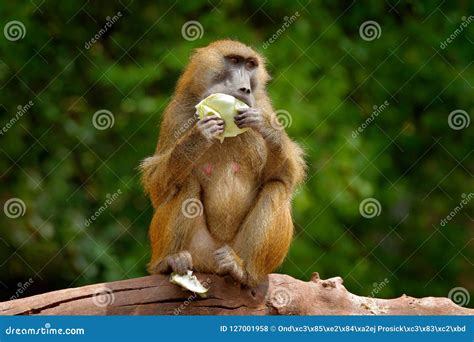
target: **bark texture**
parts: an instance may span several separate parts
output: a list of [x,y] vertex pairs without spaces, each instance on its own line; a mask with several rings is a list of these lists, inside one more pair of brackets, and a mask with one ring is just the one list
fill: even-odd
[[139,278],[61,290],[25,298],[0,303],[0,315],[185,315],[474,315],[474,309],[460,307],[447,298],[415,298],[404,295],[393,299],[379,299],[355,295],[347,291],[339,277],[324,280],[320,279],[318,274],[314,273],[310,281],[306,282],[281,274],[272,274],[256,288],[245,288],[226,277],[198,273],[198,278],[210,288],[207,298],[201,298],[168,282],[170,277],[163,275],[156,275]]

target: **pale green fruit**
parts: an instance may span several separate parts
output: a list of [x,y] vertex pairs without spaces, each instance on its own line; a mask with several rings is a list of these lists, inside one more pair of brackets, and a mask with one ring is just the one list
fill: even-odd
[[201,297],[207,297],[206,292],[207,294],[208,289],[203,286],[199,281],[192,271],[188,270],[187,274],[183,275],[180,275],[176,273],[172,273],[170,278],[170,282],[174,284],[178,285],[188,290],[197,294]]
[[234,121],[234,116],[238,114],[237,110],[250,107],[248,105],[232,96],[220,93],[216,93],[207,97],[195,106],[198,115],[200,119],[210,115],[217,115],[225,121],[225,125],[224,132],[219,137],[219,141],[223,142],[224,138],[229,137],[234,137],[248,130],[249,128],[239,129]]

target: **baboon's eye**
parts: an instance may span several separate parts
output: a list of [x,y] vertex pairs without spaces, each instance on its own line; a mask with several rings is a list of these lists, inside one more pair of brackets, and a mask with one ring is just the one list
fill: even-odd
[[240,63],[239,62],[239,59],[237,57],[234,56],[230,57],[230,59],[231,63],[236,64]]
[[247,61],[247,68],[252,69],[256,67],[257,65],[255,61],[251,60]]

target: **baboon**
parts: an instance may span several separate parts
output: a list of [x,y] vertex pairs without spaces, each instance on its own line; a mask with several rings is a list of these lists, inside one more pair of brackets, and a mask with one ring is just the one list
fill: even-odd
[[[173,271],[182,274],[190,270],[231,276],[242,284],[254,286],[283,262],[289,248],[293,232],[291,212],[291,200],[294,189],[304,179],[305,167],[302,149],[288,137],[285,131],[278,123],[266,90],[266,85],[270,78],[266,70],[263,57],[242,43],[230,40],[219,40],[195,51],[177,84],[174,95],[163,115],[157,147],[154,156],[145,159],[141,165],[143,184],[154,206],[154,213],[149,232],[152,254],[148,269],[150,273],[165,273]],[[248,104],[249,108],[241,109],[235,117],[235,122],[239,128],[250,127],[251,129],[235,137],[227,138],[221,143],[216,139],[224,130],[224,121],[218,116],[209,116],[202,119],[195,119],[195,105],[212,93],[222,93],[230,95]]]

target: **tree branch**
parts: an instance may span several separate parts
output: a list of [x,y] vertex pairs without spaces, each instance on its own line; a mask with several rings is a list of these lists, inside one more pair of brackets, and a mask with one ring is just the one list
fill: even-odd
[[207,298],[201,298],[170,283],[168,276],[158,275],[62,290],[0,303],[0,315],[171,315],[333,315],[474,315],[474,310],[458,306],[449,299],[429,297],[418,299],[404,295],[394,299],[379,299],[354,295],[346,290],[340,277],[324,280],[320,279],[318,274],[314,273],[310,282],[304,282],[286,275],[272,274],[255,289],[245,288],[228,277],[204,274],[197,274],[198,278],[210,288]]

